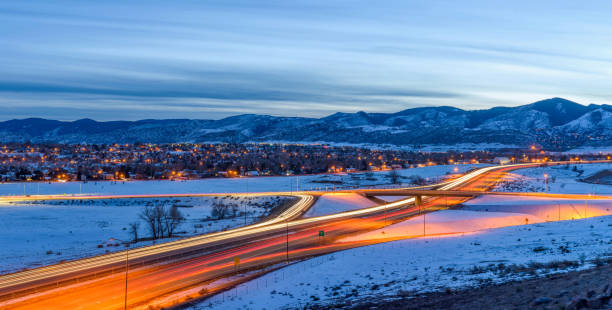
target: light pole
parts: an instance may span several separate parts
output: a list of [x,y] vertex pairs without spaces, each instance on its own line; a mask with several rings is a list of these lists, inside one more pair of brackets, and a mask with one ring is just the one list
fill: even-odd
[[125,276],[124,295],[124,310],[128,309],[127,308],[127,298],[128,278],[128,270],[129,264],[128,266],[129,258],[129,245],[130,243],[120,239],[112,238],[110,239],[115,240],[116,240],[121,242],[125,244],[126,248],[125,265]]
[[128,278],[128,273],[129,263],[128,265],[129,259],[129,243],[127,243],[125,244],[126,248],[126,258],[125,263],[126,261],[125,270],[125,277],[124,296],[124,310],[128,309],[127,308],[127,298]]
[[384,226],[388,225],[387,224],[387,206],[385,203],[384,212]]
[[288,264],[289,259],[289,255],[288,253],[289,249],[289,245],[288,228],[288,218],[286,221],[286,264]]
[[548,174],[544,174],[544,180],[545,190],[545,194],[547,191],[547,182]]
[[424,207],[423,209],[423,236],[426,236],[426,213],[424,211]]
[[[587,218],[587,213],[588,203],[588,199],[585,199],[585,213],[584,217]],[[591,194],[588,195],[590,199],[591,195]]]

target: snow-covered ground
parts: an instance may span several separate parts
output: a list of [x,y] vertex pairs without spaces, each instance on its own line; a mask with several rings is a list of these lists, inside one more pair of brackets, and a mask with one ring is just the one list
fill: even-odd
[[543,192],[544,192],[545,175],[547,175],[546,181],[549,193],[583,194],[593,193],[600,194],[612,194],[612,186],[599,184],[597,185],[578,181],[605,169],[612,169],[612,164],[605,163],[599,164],[575,164],[522,169],[513,171],[503,178],[494,190],[499,191]]
[[554,199],[534,197],[491,196],[482,196],[468,201],[461,206],[461,210],[478,211],[483,212],[505,212],[527,214],[535,217],[540,221],[551,221],[579,219],[589,217],[607,215],[612,215],[612,200],[594,200]]
[[578,148],[572,149],[561,153],[568,154],[612,154],[612,146],[595,146],[591,147],[587,146],[583,146]]
[[[206,193],[258,192],[283,191],[294,191],[298,188],[301,190],[341,188],[359,186],[377,186],[392,185],[389,176],[389,170],[369,173],[329,174],[317,175],[243,178],[215,178],[198,180],[178,181],[117,181],[89,182],[43,183],[39,182],[19,183],[0,183],[0,195],[73,194],[139,194]],[[396,170],[401,177],[399,181],[406,185],[411,185],[411,176],[419,176],[428,181],[432,182],[448,174],[457,172],[462,173],[474,168],[488,166],[487,164],[443,165]]]
[[[344,303],[348,301],[363,300],[371,296],[388,296],[392,298],[415,292],[420,293],[471,286],[484,285],[591,266],[592,260],[612,256],[612,215],[571,221],[550,222],[493,229],[470,233],[409,239],[357,248],[322,256],[294,264],[243,284],[234,289],[192,306],[193,309],[273,309],[302,307],[309,303]],[[438,219],[446,226],[453,223],[463,228],[483,228],[472,226],[487,217],[494,222],[500,220],[513,220],[511,213],[487,212],[461,211],[448,211]],[[519,224],[522,218],[516,218]]]
[[547,198],[529,197],[518,197],[496,196],[490,195],[481,197],[468,201],[452,210],[444,210],[417,217],[374,231],[342,239],[346,241],[380,239],[413,236],[422,236],[425,229],[425,234],[434,235],[473,232],[487,229],[511,226],[563,220],[571,220],[597,216],[612,215],[612,200],[594,200],[587,203],[581,200],[563,199],[552,200]]
[[[0,205],[0,230],[2,234],[0,241],[0,273],[10,272],[25,268],[30,268],[66,260],[101,254],[110,251],[124,250],[122,246],[115,246],[118,242],[108,242],[110,238],[125,240],[133,240],[129,228],[129,223],[140,222],[139,230],[139,238],[150,237],[145,222],[139,219],[139,215],[145,206],[158,205],[180,205],[179,210],[187,220],[176,229],[181,237],[201,234],[245,225],[244,211],[246,207],[246,223],[258,221],[260,216],[268,214],[269,210],[283,202],[288,202],[288,197],[267,196],[263,197],[192,197],[176,199],[129,199],[70,201],[57,201],[5,204]],[[210,218],[213,203],[222,203],[228,206],[229,218],[218,220]],[[149,245],[152,241],[140,241],[136,246]],[[166,242],[173,239],[163,239],[156,242]]]
[[[591,266],[590,261],[603,257],[612,257],[612,200],[592,200],[587,202],[580,200],[525,197],[484,196],[469,201],[455,209],[436,212],[421,216],[374,231],[347,237],[343,241],[410,238],[403,240],[353,249],[300,262],[246,283],[233,290],[199,303],[193,309],[220,308],[271,309],[300,307],[310,303],[330,303],[364,299],[369,295],[394,297],[412,292],[423,292],[512,280]],[[593,191],[593,185],[576,181],[611,166],[607,164],[578,164],[574,170],[574,165],[515,170],[496,190],[544,191],[544,174],[548,175],[548,191],[562,193],[587,193]],[[597,193],[612,193],[612,186],[597,186]],[[423,229],[428,236],[423,237]]]
[[305,217],[314,217],[359,209],[375,206],[377,203],[359,194],[347,193],[333,193],[329,194],[326,194],[319,197],[313,206],[306,212]]
[[[106,244],[109,238],[130,240],[129,224],[137,221],[142,208],[155,202],[160,203],[194,206],[190,208],[179,208],[188,220],[179,228],[180,236],[196,235],[244,225],[243,208],[247,206],[248,224],[267,211],[262,206],[274,198],[260,198],[252,200],[228,201],[235,198],[222,198],[234,205],[240,215],[236,218],[217,221],[210,221],[212,198],[192,198],[176,199],[133,199],[73,201],[51,201],[43,203],[25,203],[0,205],[0,230],[2,234],[0,241],[0,273],[38,266],[122,249]],[[28,194],[92,193],[101,194],[193,193],[254,192],[296,190],[298,177],[259,177],[261,178],[213,179],[186,181],[157,181],[65,183],[22,183],[0,184],[0,194],[23,194],[23,187]],[[303,176],[299,178],[300,189],[315,187],[356,186],[389,184],[388,172],[376,172],[333,175],[321,175]],[[358,195],[324,195],[307,216],[314,216],[373,206],[374,202]],[[414,174],[434,182],[450,173],[463,172],[481,165],[434,166],[400,170],[401,181],[408,183]],[[139,232],[140,237],[148,236],[145,224],[141,221]],[[138,246],[149,244],[141,241]]]
[[380,199],[386,202],[392,202],[405,199],[410,198],[409,196],[376,196],[376,198]]

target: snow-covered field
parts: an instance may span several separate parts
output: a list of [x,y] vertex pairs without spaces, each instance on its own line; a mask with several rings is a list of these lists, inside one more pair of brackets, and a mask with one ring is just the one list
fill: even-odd
[[[552,272],[560,272],[592,266],[592,260],[612,256],[612,200],[592,200],[587,202],[580,200],[525,197],[484,196],[469,201],[454,209],[436,212],[421,216],[374,231],[345,238],[344,241],[404,238],[408,239],[348,250],[303,261],[243,284],[235,289],[195,305],[194,309],[218,308],[271,309],[300,307],[310,303],[332,304],[363,300],[369,296],[387,296],[391,298],[414,292],[424,292],[487,284],[536,276]],[[586,193],[594,191],[593,185],[576,181],[582,178],[612,167],[607,164],[575,165],[515,170],[505,181],[498,185],[497,190],[528,191],[544,191],[544,174],[548,175],[548,191],[560,193]],[[597,193],[612,193],[612,186],[597,186]]]
[[326,194],[319,197],[313,206],[306,212],[305,217],[313,217],[360,209],[370,207],[377,205],[375,202],[359,194],[345,193],[332,193],[330,194]]
[[596,185],[577,181],[580,179],[585,178],[605,169],[612,169],[612,164],[606,163],[600,164],[575,164],[556,166],[541,167],[516,170],[509,174],[496,186],[495,191],[545,192],[545,175],[547,175],[546,180],[548,191],[552,193],[580,194],[596,193],[597,194],[612,194],[612,186],[608,185]]
[[[132,235],[129,230],[129,223],[140,222],[139,230],[139,238],[150,237],[145,222],[139,219],[139,215],[145,206],[158,205],[181,205],[179,209],[186,219],[177,229],[180,237],[195,235],[241,226],[245,223],[244,213],[246,209],[246,223],[258,221],[260,216],[265,215],[274,207],[283,202],[288,202],[288,197],[265,196],[267,197],[192,197],[176,199],[128,199],[69,201],[55,201],[7,204],[0,205],[0,230],[2,234],[0,241],[0,273],[10,272],[25,268],[30,268],[66,260],[101,254],[110,251],[124,250],[122,246],[114,246],[119,242],[109,242],[110,238],[125,240],[132,240]],[[213,203],[222,203],[228,206],[229,218],[217,220],[210,217]],[[149,245],[152,241],[140,241],[136,246]],[[161,239],[156,242],[166,242],[174,239]]]
[[[238,178],[215,178],[198,180],[178,181],[118,181],[89,182],[45,183],[36,182],[24,183],[0,183],[0,195],[73,194],[140,194],[205,193],[257,192],[284,191],[306,190],[317,189],[326,189],[360,186],[377,186],[392,185],[387,170],[369,173],[331,174],[298,176]],[[432,182],[450,173],[455,173],[454,167],[459,174],[474,168],[488,166],[487,164],[465,165],[442,165],[396,170],[401,177],[399,181],[406,185],[410,184],[411,176],[417,175]]]
[[[192,309],[265,309],[296,308],[315,302],[324,304],[363,300],[371,296],[392,298],[415,292],[419,293],[495,283],[592,266],[592,260],[612,256],[612,215],[571,221],[551,222],[508,227],[441,237],[427,237],[397,241],[352,249],[323,256],[297,263],[241,285],[236,288],[195,305]],[[511,213],[462,211],[447,211],[445,215],[438,215],[440,221],[444,220],[446,225],[455,224],[462,228],[482,228],[472,226],[486,217],[494,221],[511,219]]]
[[[100,254],[110,251],[122,250],[122,247],[107,245],[109,238],[130,240],[129,223],[139,221],[139,214],[144,206],[159,203],[194,206],[190,208],[179,208],[188,220],[179,227],[180,236],[196,235],[244,225],[243,208],[247,206],[247,223],[252,223],[267,210],[261,206],[277,198],[218,198],[234,205],[239,215],[232,219],[213,221],[209,219],[213,197],[176,199],[134,199],[71,201],[52,201],[43,203],[0,204],[0,230],[2,234],[0,241],[0,273],[11,272],[23,268],[30,268],[66,260]],[[18,183],[0,184],[0,194],[23,194],[23,187],[28,194],[92,193],[99,194],[202,193],[289,191],[296,189],[298,177],[260,177],[233,179],[212,179],[188,181],[166,181],[62,183]],[[319,187],[359,186],[389,184],[388,172],[304,176],[299,178],[300,189]],[[350,195],[324,195],[306,216],[316,216],[372,206],[376,204],[362,196]],[[418,175],[433,182],[451,173],[463,172],[481,165],[434,166],[400,170],[401,181],[409,183],[411,176]],[[140,220],[139,237],[149,236],[144,222]],[[139,242],[138,247],[151,243]],[[165,239],[157,242],[165,242],[172,239]]]
[[551,221],[579,219],[589,217],[607,215],[612,215],[612,200],[593,200],[555,199],[532,197],[492,196],[482,196],[468,201],[461,206],[461,210],[477,211],[482,212],[506,212],[526,214],[536,217],[538,221]]

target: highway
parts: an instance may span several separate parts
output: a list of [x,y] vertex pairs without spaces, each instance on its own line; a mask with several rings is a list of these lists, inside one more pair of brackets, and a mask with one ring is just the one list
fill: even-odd
[[[129,264],[127,305],[131,308],[144,307],[150,303],[169,305],[167,300],[181,300],[170,296],[177,295],[189,288],[202,286],[211,281],[244,271],[256,269],[284,262],[367,244],[367,242],[336,242],[340,237],[380,228],[425,212],[447,207],[448,198],[435,198],[431,191],[415,189],[403,189],[405,193],[418,190],[423,197],[423,206],[414,206],[415,198],[410,198],[374,207],[313,218],[296,219],[311,206],[319,192],[279,193],[262,193],[258,195],[293,195],[298,197],[298,202],[275,218],[268,221],[223,232],[194,237],[147,247],[129,250]],[[116,309],[124,307],[125,273],[125,252],[110,254],[29,270],[0,277],[0,307],[8,309]],[[466,200],[477,192],[484,193],[509,170],[537,166],[536,163],[482,168],[434,188],[451,197],[451,205]],[[208,287],[195,297],[206,296],[222,288]],[[34,197],[18,197],[14,199],[34,200]],[[356,190],[364,195],[373,190]],[[319,237],[319,231],[325,232],[323,237]],[[135,196],[121,196],[121,198],[131,198]],[[452,195],[453,190],[458,197]]]

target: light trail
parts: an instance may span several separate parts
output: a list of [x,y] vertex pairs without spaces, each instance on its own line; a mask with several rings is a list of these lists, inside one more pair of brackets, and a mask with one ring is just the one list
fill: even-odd
[[[413,216],[435,205],[440,199],[434,199],[420,207],[404,208],[414,203],[415,199],[410,198],[374,207],[312,218],[291,220],[306,211],[315,199],[310,192],[286,193],[282,194],[298,196],[300,201],[277,217],[268,221],[223,232],[189,238],[152,246],[130,250],[130,260],[142,264],[130,268],[130,305],[137,305],[153,298],[234,273],[232,258],[242,256],[241,271],[245,268],[258,268],[283,261],[287,254],[296,259],[360,245],[360,243],[348,244],[319,244],[314,237],[318,229],[326,229],[326,242],[333,242],[337,237],[386,226],[386,220],[397,221]],[[11,292],[10,288],[23,289],[64,279],[73,279],[93,273],[115,269],[122,270],[125,255],[120,252],[21,272],[0,277],[0,291]],[[31,298],[21,297],[20,301],[14,304],[9,300],[5,305],[12,304],[16,307],[33,305],[60,308],[68,308],[78,301],[83,303],[81,296],[88,296],[87,300],[105,300],[105,306],[98,304],[82,307],[103,308],[117,308],[119,301],[109,296],[121,289],[122,275],[102,273],[80,289],[68,292],[56,293],[56,289],[43,290]],[[437,186],[439,190],[450,190],[460,186],[483,191],[494,183],[507,170],[539,166],[539,164],[520,164],[481,168],[456,179]],[[156,260],[170,255],[174,257],[169,263],[161,264]],[[291,243],[292,249],[284,249],[287,240]],[[202,252],[195,255],[189,252],[195,249]],[[272,193],[260,193],[256,195],[268,195]],[[89,197],[77,197],[84,200]],[[384,216],[385,223],[380,222]],[[358,190],[363,193],[369,190]],[[431,188],[436,186],[420,187]]]

